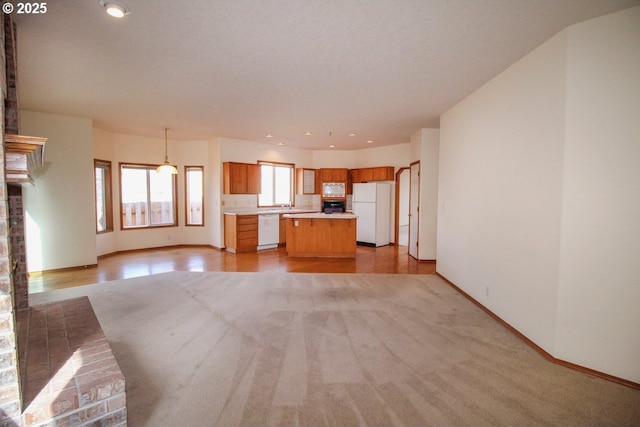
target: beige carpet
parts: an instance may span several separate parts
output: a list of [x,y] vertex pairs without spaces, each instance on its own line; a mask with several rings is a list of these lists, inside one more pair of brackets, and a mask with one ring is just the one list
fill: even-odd
[[551,364],[436,276],[430,275],[392,275],[176,272],[30,295],[32,304],[87,294],[127,380],[128,426],[423,426],[640,425],[640,391]]

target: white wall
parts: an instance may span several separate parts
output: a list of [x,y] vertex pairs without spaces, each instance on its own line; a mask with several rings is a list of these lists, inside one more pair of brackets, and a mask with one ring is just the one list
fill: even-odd
[[[206,245],[210,244],[209,229],[212,225],[205,217],[205,227],[185,227],[185,197],[184,166],[204,166],[206,172],[209,167],[206,163],[208,156],[208,141],[175,141],[168,137],[168,160],[178,168],[177,184],[178,202],[177,210],[178,214],[178,227],[164,227],[145,229],[135,229],[121,230],[119,179],[119,162],[155,164],[163,163],[165,150],[164,137],[154,138],[126,135],[114,133],[111,137],[113,146],[112,172],[114,195],[114,234],[118,251],[183,244],[199,244]],[[209,184],[205,179],[205,192]]]
[[437,260],[437,233],[439,162],[440,129],[425,129],[418,131],[412,135],[408,150],[411,162],[420,161],[420,182],[419,207],[418,260]]
[[444,114],[441,119],[440,170],[438,225],[438,271],[555,357],[640,383],[640,322],[637,255],[640,210],[638,165],[640,161],[638,117],[640,93],[638,82],[640,8],[635,8],[577,25],[558,34]]
[[320,169],[321,168],[352,168],[355,163],[355,152],[348,150],[315,150],[311,152],[312,154],[312,168]]
[[[118,175],[118,164],[113,162],[114,157],[113,150],[113,133],[100,129],[93,127],[93,155],[95,159],[112,161],[111,182],[112,189],[115,191],[119,188]],[[96,235],[96,249],[98,257],[105,254],[113,253],[118,251],[117,236],[118,233],[112,232],[107,232]],[[119,207],[113,199],[112,204],[113,226],[118,228],[120,223],[116,222],[119,217]]]
[[439,129],[423,129],[420,131],[422,141],[420,165],[420,183],[419,236],[418,259],[423,260],[437,260],[437,230],[439,163],[439,155],[440,133]]
[[529,54],[443,115],[441,121],[438,245],[438,272],[450,280],[550,353],[554,352],[559,247],[563,157],[566,35],[562,32]]
[[222,191],[221,152],[221,138],[214,138],[208,142],[208,166],[205,170],[205,178],[207,185],[205,187],[205,207],[206,223],[210,224],[209,231],[210,244],[217,248],[223,248],[224,244],[223,229],[224,229],[222,199]]
[[408,167],[410,163],[410,145],[407,143],[388,146],[364,148],[354,152],[354,163],[348,168],[360,168],[380,166],[393,166],[396,171],[401,167]]
[[22,134],[49,138],[45,146],[44,165],[36,171],[35,186],[24,185],[23,189],[27,242],[27,264],[30,272],[96,264],[95,218],[92,125],[91,120],[57,115],[20,111]]
[[556,345],[558,357],[640,383],[640,80],[640,6],[628,11],[614,14],[569,28],[568,33],[566,127],[561,247]]

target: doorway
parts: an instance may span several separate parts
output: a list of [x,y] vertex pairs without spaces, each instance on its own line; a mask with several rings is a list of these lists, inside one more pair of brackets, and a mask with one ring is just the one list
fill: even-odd
[[409,212],[410,171],[408,167],[403,167],[398,170],[395,175],[395,237],[396,246],[408,246]]
[[408,233],[409,255],[418,260],[418,247],[419,243],[418,239],[419,231],[419,203],[420,181],[420,162],[418,161],[410,164],[410,178],[409,201],[409,231]]

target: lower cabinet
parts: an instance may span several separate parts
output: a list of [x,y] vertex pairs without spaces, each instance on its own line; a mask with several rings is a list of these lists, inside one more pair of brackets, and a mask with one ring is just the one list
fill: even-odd
[[356,258],[356,218],[338,217],[334,220],[330,214],[323,218],[287,218],[286,224],[287,230],[286,248],[288,257],[320,257],[343,258]]
[[258,242],[258,215],[232,215],[226,214],[224,217],[224,236],[226,250],[233,253],[244,252],[251,252],[257,250]]

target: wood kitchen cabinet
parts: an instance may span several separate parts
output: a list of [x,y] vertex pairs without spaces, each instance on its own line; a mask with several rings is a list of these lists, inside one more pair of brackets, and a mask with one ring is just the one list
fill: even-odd
[[248,252],[257,251],[258,241],[258,215],[234,215],[224,214],[224,238],[226,250],[233,253]]
[[324,168],[320,170],[320,178],[321,182],[325,183],[342,182],[346,183],[347,181],[348,170],[345,168]]
[[383,166],[381,167],[377,167],[373,168],[373,181],[392,181],[395,179],[394,172],[394,168],[387,166]]
[[394,167],[390,166],[383,166],[379,167],[363,168],[355,169],[351,170],[352,178],[352,183],[360,183],[376,181],[391,181],[395,180]]
[[260,194],[261,190],[261,180],[260,165],[256,164],[251,164],[231,162],[223,162],[223,190],[224,194]]
[[356,217],[343,215],[339,216],[333,215],[322,216],[306,215],[292,215],[286,219],[286,247],[287,255],[291,257],[322,257],[345,258],[356,258]]
[[284,214],[280,214],[279,227],[279,245],[285,245],[286,243],[286,218],[284,218]]
[[317,170],[313,169],[303,168],[296,168],[296,194],[318,194],[317,189],[319,188],[317,176]]

